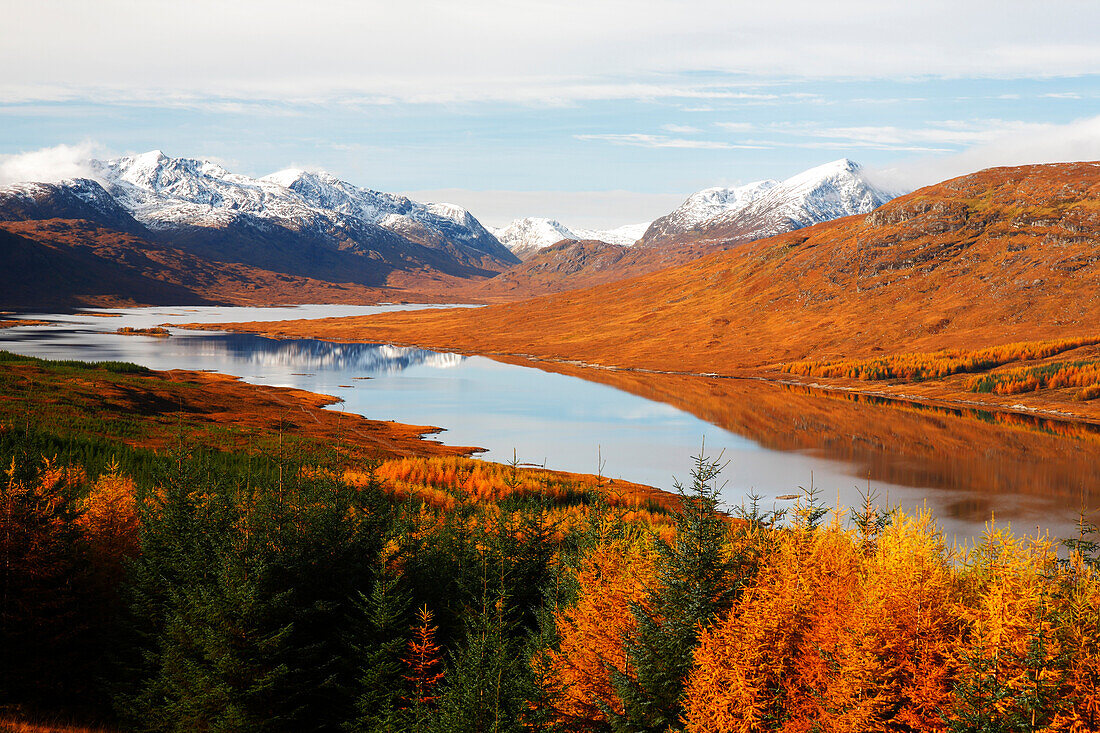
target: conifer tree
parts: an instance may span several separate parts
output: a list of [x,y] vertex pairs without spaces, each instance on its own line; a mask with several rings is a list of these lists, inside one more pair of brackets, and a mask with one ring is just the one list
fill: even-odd
[[433,623],[433,616],[426,604],[416,612],[416,622],[411,630],[412,635],[408,642],[403,662],[406,669],[404,677],[409,686],[407,705],[412,714],[412,729],[418,732],[424,730],[430,715],[437,707],[438,697],[437,688],[444,675],[442,649],[436,640],[437,627]]
[[477,610],[469,613],[463,638],[452,658],[441,692],[438,712],[431,730],[435,733],[516,733],[526,730],[522,722],[533,687],[527,652],[521,638],[515,638],[515,625],[509,618],[508,597],[500,593],[485,593]]
[[404,621],[409,602],[407,593],[399,585],[398,579],[381,569],[368,597],[360,593],[356,605],[356,614],[360,627],[353,630],[356,637],[350,648],[359,661],[358,693],[355,702],[356,718],[344,726],[346,730],[368,733],[394,731],[403,728],[400,702],[403,690],[401,655],[407,643],[407,626]]
[[671,543],[656,538],[657,564],[657,582],[644,602],[631,605],[637,621],[637,631],[626,640],[627,667],[613,672],[613,682],[625,708],[621,715],[609,710],[612,727],[618,731],[652,731],[656,733],[682,729],[683,692],[701,629],[732,605],[752,572],[751,562],[741,562],[745,557],[731,558],[728,552],[729,527],[718,511],[720,487],[715,483],[724,467],[720,459],[708,459],[702,451],[695,458],[690,487],[675,483],[681,505],[676,517],[676,537]]
[[74,485],[67,470],[58,466],[54,460],[45,460],[39,470],[13,459],[0,478],[0,702],[48,702],[53,705],[59,695],[72,694],[73,673],[74,657],[73,643],[80,641],[79,599],[76,586],[84,565],[77,527],[78,514],[74,500]]

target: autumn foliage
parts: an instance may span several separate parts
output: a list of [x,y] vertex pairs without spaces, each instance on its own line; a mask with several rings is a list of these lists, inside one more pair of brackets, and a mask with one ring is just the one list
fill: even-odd
[[1003,395],[1017,394],[1045,389],[1078,388],[1074,393],[1075,400],[1091,400],[1100,397],[1100,362],[1092,360],[1078,360],[1071,362],[1062,362],[1011,369],[973,377],[967,381],[967,389],[974,392],[990,392]]
[[839,377],[864,380],[885,380],[889,379],[920,380],[942,378],[953,374],[980,372],[1013,362],[1045,358],[1080,347],[1100,343],[1100,338],[1090,337],[1014,343],[978,350],[949,349],[928,353],[904,353],[866,360],[816,361],[799,361],[784,365],[783,370],[788,373],[816,377]]
[[411,684],[411,706],[425,706],[434,704],[438,698],[434,691],[443,677],[442,649],[435,639],[438,629],[434,624],[432,614],[425,603],[416,613],[416,622],[412,630],[413,636],[410,640],[403,660],[408,670],[404,678]]
[[[95,666],[113,633],[144,649],[117,683],[116,706],[152,729],[169,729],[178,716],[210,727],[304,725],[316,714],[349,730],[439,730],[476,729],[488,720],[499,730],[797,732],[1026,730],[1075,733],[1100,729],[1100,536],[1090,523],[1062,554],[1050,539],[1018,537],[994,523],[973,546],[948,546],[929,513],[883,512],[869,501],[857,511],[825,510],[809,493],[786,518],[746,509],[723,519],[685,493],[676,512],[647,514],[627,499],[553,483],[535,471],[457,459],[396,459],[363,467],[360,476],[307,467],[223,487],[216,475],[183,460],[148,492],[113,459],[95,473],[54,459],[10,463],[0,487],[0,631],[9,650],[3,671],[7,696],[60,695],[107,668]],[[686,642],[684,671],[662,664]],[[717,572],[693,578],[701,565],[690,558],[709,558]],[[438,491],[455,502],[443,507],[427,491]]]
[[624,536],[600,542],[581,558],[575,572],[578,594],[575,604],[553,610],[553,621],[560,640],[559,645],[535,659],[536,671],[551,703],[550,711],[553,718],[568,726],[607,724],[608,713],[623,714],[623,705],[612,683],[612,672],[627,669],[627,655],[622,641],[636,630],[637,622],[630,606],[643,601],[654,580],[654,554],[638,536]]

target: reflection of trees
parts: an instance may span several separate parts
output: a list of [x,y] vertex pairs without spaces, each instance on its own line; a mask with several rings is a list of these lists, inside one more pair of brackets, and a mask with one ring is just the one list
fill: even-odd
[[[1056,496],[1073,508],[1100,506],[1100,461],[1097,457],[1100,431],[1094,426],[1007,412],[934,407],[870,396],[770,384],[755,381],[589,369],[541,362],[539,368],[596,381],[653,401],[663,402],[776,451],[807,451],[854,466],[854,475],[876,482],[995,495],[1031,495],[1046,500]],[[998,507],[998,516],[1008,507],[1002,503]]]
[[396,373],[414,366],[450,368],[458,365],[466,358],[458,354],[442,353],[422,349],[373,344],[333,343],[309,339],[275,340],[247,334],[230,334],[208,337],[190,337],[178,340],[189,351],[206,356],[219,356],[263,367],[280,367],[303,371],[353,370],[371,373]]

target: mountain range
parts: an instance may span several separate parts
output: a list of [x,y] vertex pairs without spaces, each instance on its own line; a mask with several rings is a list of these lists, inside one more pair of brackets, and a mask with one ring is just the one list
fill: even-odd
[[677,209],[652,223],[637,243],[641,246],[657,246],[689,239],[723,242],[753,240],[795,230],[815,224],[847,216],[867,213],[897,196],[898,192],[886,190],[871,182],[860,165],[848,159],[840,159],[802,172],[785,180],[763,180],[732,188],[709,188],[694,193]]
[[[0,228],[22,241],[5,240],[30,269],[44,294],[34,302],[136,302],[156,300],[156,281],[167,283],[163,299],[178,301],[193,280],[189,301],[234,300],[234,290],[248,291],[250,300],[328,297],[338,301],[405,299],[513,299],[614,281],[674,266],[717,250],[840,216],[866,212],[892,197],[868,181],[857,164],[842,159],[782,181],[762,181],[734,188],[712,188],[692,194],[677,210],[655,221],[599,231],[567,226],[556,220],[528,217],[490,231],[463,207],[442,203],[420,203],[400,195],[355,186],[328,173],[288,169],[258,178],[237,174],[212,161],[172,157],[153,151],[139,155],[88,161],[87,176],[54,183],[30,182],[0,187]],[[4,289],[6,306],[21,304],[14,292],[27,293],[28,282],[14,283]],[[53,270],[73,273],[71,278],[50,284]],[[64,264],[66,253],[85,263],[75,269]]]
[[489,277],[519,261],[466,210],[450,204],[422,204],[401,196],[360,188],[328,174],[289,170],[258,178],[231,173],[213,162],[167,156],[156,150],[142,155],[90,162],[90,177],[51,183],[18,184],[0,189],[0,221],[59,219],[86,220],[220,262],[235,263],[298,276],[377,287],[385,286],[393,273],[413,273],[428,277]]

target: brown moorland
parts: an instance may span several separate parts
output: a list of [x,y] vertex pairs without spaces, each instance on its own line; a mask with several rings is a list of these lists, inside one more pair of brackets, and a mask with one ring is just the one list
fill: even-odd
[[484,282],[472,282],[461,293],[470,302],[496,302],[516,300],[604,285],[680,265],[729,248],[743,241],[732,239],[719,243],[688,240],[656,247],[626,247],[593,240],[563,240],[534,254],[522,263]]
[[[691,373],[750,374],[796,379],[779,371],[788,362],[869,359],[887,354],[985,348],[1016,342],[1095,336],[1100,315],[1100,163],[1066,163],[989,169],[931,186],[894,200],[869,214],[842,219],[744,245],[670,269],[608,285],[475,310],[396,313],[360,318],[237,324],[231,328],[275,335],[386,342],[491,354],[530,355],[545,359],[576,360],[595,365]],[[971,401],[992,399],[949,384],[940,393]],[[1079,403],[1072,412],[1098,416],[1092,403]],[[866,382],[833,380],[854,389],[866,389]],[[874,383],[874,389],[898,389],[897,385]],[[934,384],[922,381],[920,389],[934,391]]]

